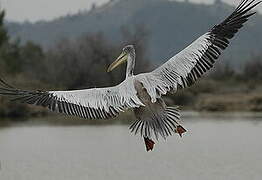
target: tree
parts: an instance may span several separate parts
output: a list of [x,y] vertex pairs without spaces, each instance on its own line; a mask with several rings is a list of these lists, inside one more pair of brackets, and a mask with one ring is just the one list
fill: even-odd
[[[1,57],[1,62],[3,66],[1,67],[1,70],[9,74],[16,74],[21,72],[22,68],[20,53],[20,43],[18,40],[12,43],[10,43],[8,42],[3,44],[1,48],[0,59]],[[2,67],[4,67],[4,69],[2,69]]]
[[5,11],[1,10],[0,11],[0,49],[4,43],[8,42],[8,38],[9,40],[7,33],[6,28],[5,30],[4,23]]
[[20,47],[20,60],[21,70],[24,74],[28,76],[28,78],[32,79],[36,78],[36,79],[40,78],[41,73],[43,64],[43,60],[45,56],[45,55],[41,47],[41,46],[29,41],[24,45]]
[[[4,21],[5,13],[4,11],[0,9],[0,66],[3,67],[5,66],[5,63],[2,56],[3,53],[5,48],[2,47],[6,46],[6,42],[8,42],[8,38],[9,40],[7,33],[7,32],[4,26]],[[2,68],[1,69],[2,71]]]
[[17,40],[12,43],[9,42],[9,39],[7,31],[4,25],[4,23],[5,11],[1,10],[0,11],[0,59],[1,71],[4,72],[13,74],[21,71],[20,56],[20,51],[19,46],[20,42],[21,41]]
[[55,86],[67,89],[71,89],[100,86],[109,86],[113,84],[118,81],[116,76],[121,77],[115,74],[108,74],[106,70],[108,66],[114,59],[118,53],[117,48],[106,40],[102,34],[96,33],[82,36],[82,37],[75,40],[71,40],[65,39],[60,41],[55,47],[51,49],[46,53],[46,57],[44,61],[45,66],[43,68],[44,75],[43,80]]
[[247,80],[256,81],[261,81],[262,79],[262,75],[261,71],[262,67],[262,58],[261,58],[262,56],[254,56],[251,60],[247,62],[244,68],[243,75],[242,74],[243,79]]
[[215,80],[221,80],[223,81],[228,80],[234,78],[235,78],[236,73],[234,69],[232,67],[232,65],[231,65],[227,62],[223,63],[222,65],[222,63],[216,64],[216,67],[213,72],[212,71],[210,77]]

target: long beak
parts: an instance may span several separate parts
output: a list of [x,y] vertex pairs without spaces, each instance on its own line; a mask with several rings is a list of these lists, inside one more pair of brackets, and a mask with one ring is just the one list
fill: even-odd
[[108,67],[107,72],[110,72],[118,66],[127,61],[127,53],[123,52],[122,52],[118,58]]

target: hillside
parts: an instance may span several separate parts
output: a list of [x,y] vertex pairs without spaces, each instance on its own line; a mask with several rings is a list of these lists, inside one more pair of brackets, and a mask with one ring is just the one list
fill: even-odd
[[[220,22],[233,11],[233,7],[226,4],[216,4],[212,5],[196,4],[164,0],[113,0],[106,5],[84,12],[59,18],[49,22],[23,23],[7,22],[9,32],[12,38],[19,37],[24,42],[30,40],[40,44],[47,48],[51,46],[61,38],[75,38],[85,33],[102,32],[109,39],[117,43],[122,39],[121,31],[121,27],[127,27],[132,29],[136,25],[144,25],[150,34],[149,41],[149,49],[148,54],[151,59],[158,64],[162,62],[182,49],[200,35],[204,33],[215,24]],[[251,19],[239,35],[232,42],[231,48],[227,50],[224,57],[232,62],[235,66],[239,66],[243,62],[251,55],[261,53],[262,42],[262,38],[260,34],[262,29],[262,16],[258,14]]]

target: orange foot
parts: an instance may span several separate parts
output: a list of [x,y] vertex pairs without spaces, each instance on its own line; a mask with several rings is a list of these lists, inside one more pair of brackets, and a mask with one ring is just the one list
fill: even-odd
[[147,137],[144,137],[145,144],[146,146],[146,150],[148,151],[152,151],[154,147],[155,142]]
[[181,136],[179,137],[182,137],[182,134],[186,132],[186,129],[184,128],[180,125],[178,127],[177,125],[176,132],[177,133]]

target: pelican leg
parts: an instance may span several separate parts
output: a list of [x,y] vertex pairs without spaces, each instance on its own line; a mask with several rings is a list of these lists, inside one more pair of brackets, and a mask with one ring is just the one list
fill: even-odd
[[186,129],[180,125],[178,126],[177,127],[175,131],[177,133],[178,133],[181,138],[182,138],[183,133],[187,132],[186,131]]
[[147,137],[144,137],[145,147],[146,145],[146,149],[147,153],[148,151],[152,151],[154,147],[155,142]]

